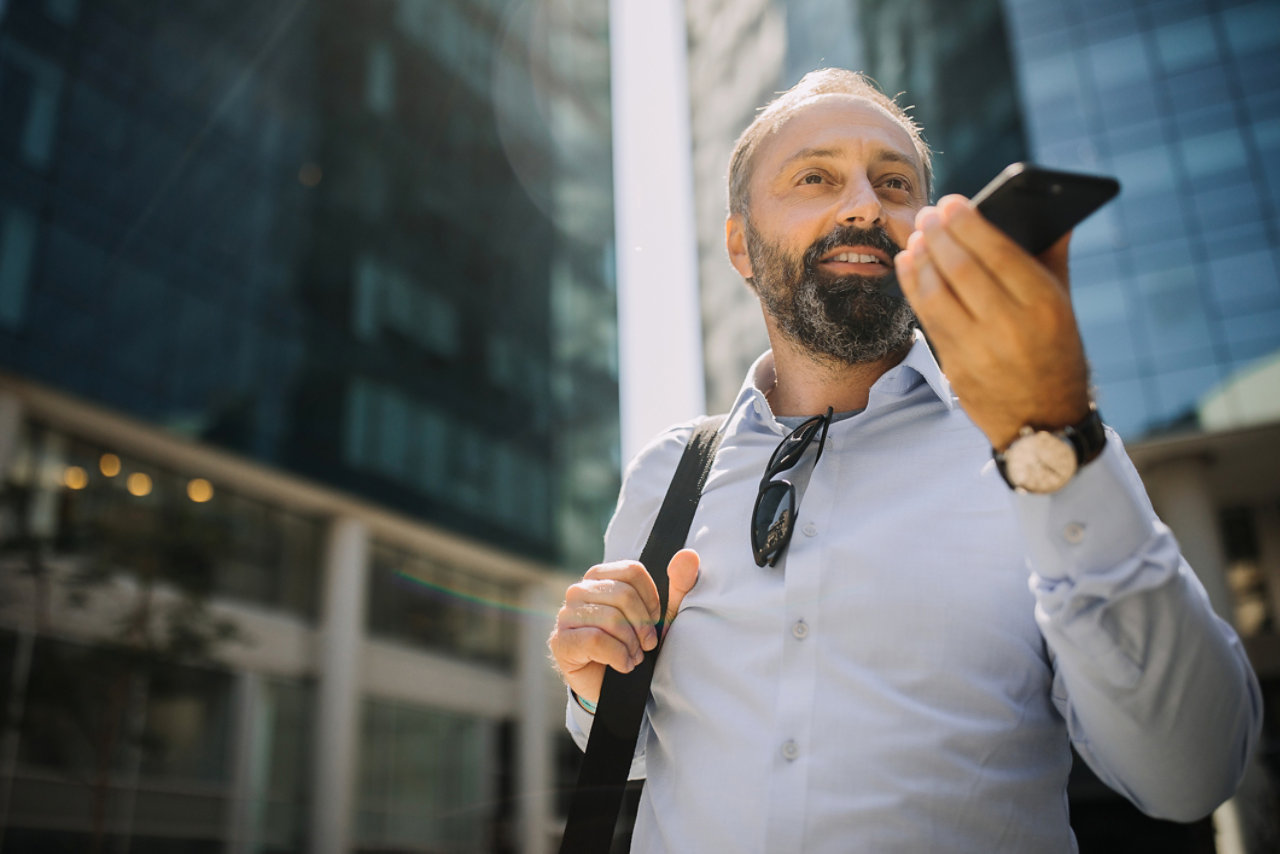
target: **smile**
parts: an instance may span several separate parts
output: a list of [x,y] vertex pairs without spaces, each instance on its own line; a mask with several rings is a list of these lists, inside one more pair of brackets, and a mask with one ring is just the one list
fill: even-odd
[[884,264],[883,260],[876,256],[868,254],[851,252],[843,252],[824,259],[824,263],[835,262],[862,264]]

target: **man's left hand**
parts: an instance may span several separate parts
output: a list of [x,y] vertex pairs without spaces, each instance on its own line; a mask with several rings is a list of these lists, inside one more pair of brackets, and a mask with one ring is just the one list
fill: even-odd
[[948,196],[919,212],[906,249],[895,258],[901,286],[937,351],[943,369],[967,413],[997,449],[1005,449],[1024,425],[1054,429],[1077,423],[1087,415],[1090,403],[1087,368],[1081,338],[1071,305],[1067,267],[1069,234],[1037,258],[1032,256],[980,215],[963,196]]

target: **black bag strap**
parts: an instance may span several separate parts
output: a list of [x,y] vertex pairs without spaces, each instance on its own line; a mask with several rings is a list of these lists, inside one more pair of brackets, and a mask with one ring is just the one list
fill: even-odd
[[720,429],[726,416],[716,416],[703,421],[694,431],[679,462],[640,559],[657,585],[660,601],[659,646],[645,654],[642,662],[626,675],[607,667],[559,854],[602,854],[610,849],[661,642],[669,596],[667,566],[674,554],[685,545],[692,520],[721,438]]

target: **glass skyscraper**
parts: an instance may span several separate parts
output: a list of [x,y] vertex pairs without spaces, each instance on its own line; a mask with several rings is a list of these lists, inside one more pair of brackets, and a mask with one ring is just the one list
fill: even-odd
[[1268,0],[1170,0],[1166,2],[1005,0],[1031,154],[1043,164],[1116,175],[1124,186],[1120,197],[1079,229],[1073,242],[1073,294],[1106,418],[1127,436],[1196,426],[1198,402],[1217,386],[1280,351],[1280,6]]
[[44,0],[11,5],[4,17],[0,112],[0,366],[108,406],[543,560],[579,561],[593,550],[616,491],[616,323],[614,319],[607,45],[559,23],[573,4],[450,2],[159,4]]
[[544,659],[552,571],[595,563],[620,474],[608,22],[604,3],[483,0],[196,0],[26,0],[0,4],[0,850],[184,851],[542,851],[554,833],[554,680]]

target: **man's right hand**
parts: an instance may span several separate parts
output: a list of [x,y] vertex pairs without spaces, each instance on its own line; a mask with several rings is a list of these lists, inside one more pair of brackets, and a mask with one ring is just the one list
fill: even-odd
[[[581,581],[569,587],[548,643],[556,665],[566,683],[576,695],[594,704],[598,702],[606,664],[623,673],[630,672],[643,658],[643,653],[657,646],[656,626],[660,604],[656,586],[643,565],[634,561],[620,561],[591,567]],[[669,598],[665,626],[669,627],[685,596],[697,581],[700,561],[696,550],[684,549],[675,554],[668,566]]]

